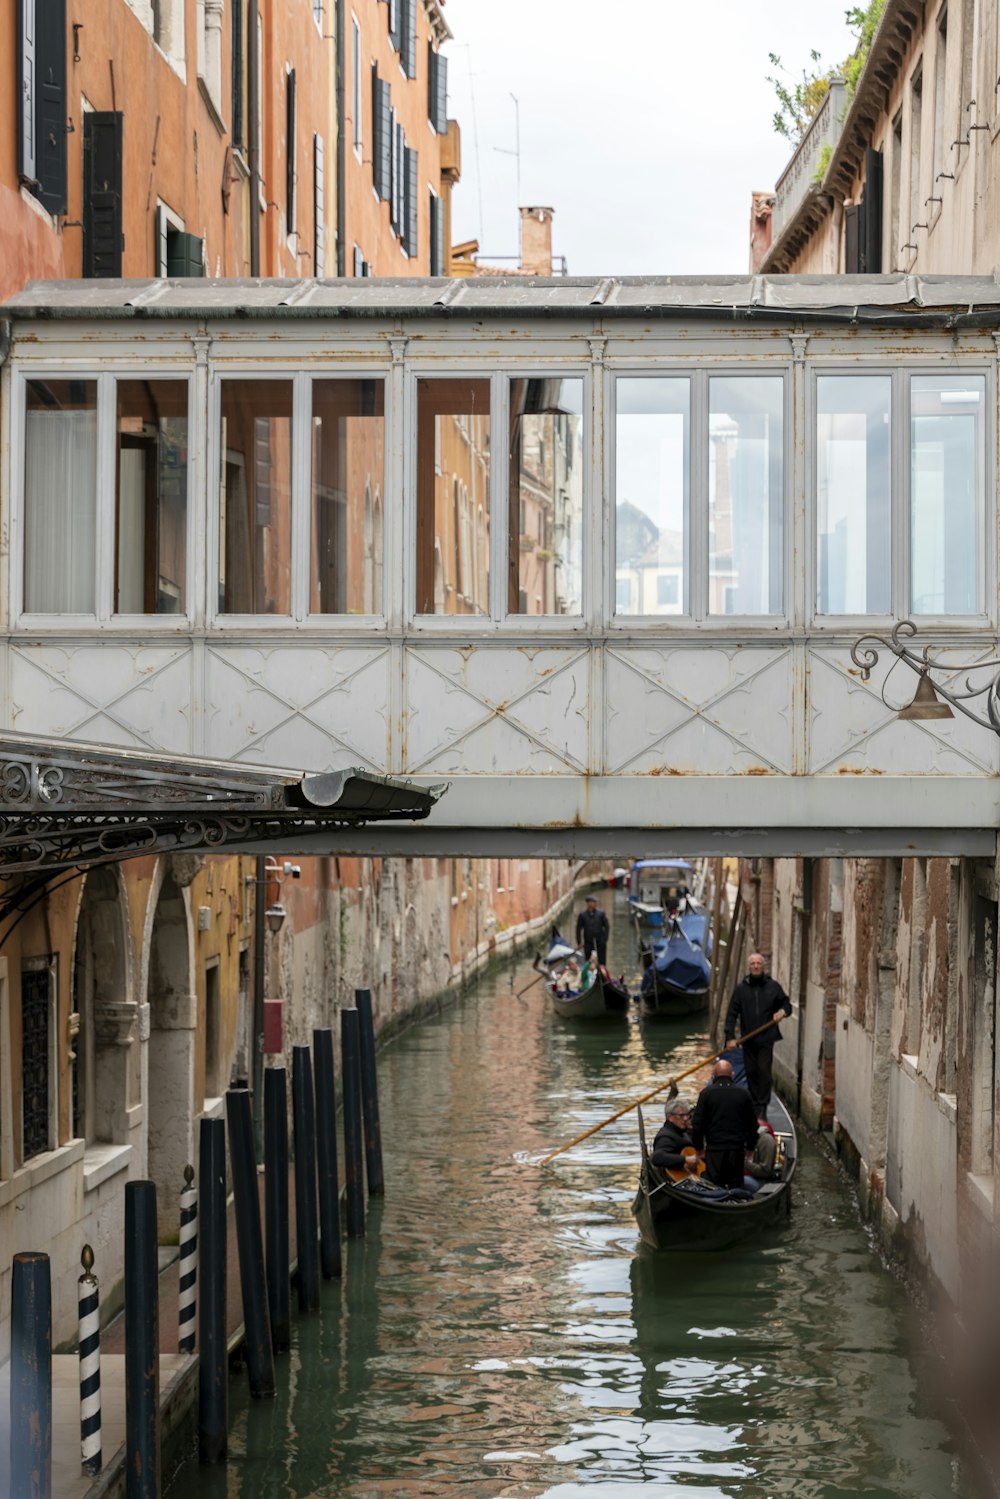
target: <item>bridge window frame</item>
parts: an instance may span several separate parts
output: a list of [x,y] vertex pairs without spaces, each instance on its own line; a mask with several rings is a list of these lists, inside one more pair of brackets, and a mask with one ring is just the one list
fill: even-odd
[[[385,360],[365,364],[356,358],[342,363],[324,362],[302,368],[302,360],[279,360],[262,368],[260,362],[230,361],[210,364],[208,399],[208,440],[206,444],[207,540],[205,563],[209,596],[206,611],[208,627],[217,635],[281,633],[293,628],[298,636],[349,636],[365,630],[384,629],[393,606],[391,569],[388,563],[391,530],[392,478],[390,451],[393,395],[390,368]],[[312,430],[314,382],[341,380],[381,381],[383,389],[382,581],[382,611],[378,613],[315,613],[310,610],[312,523]],[[292,386],[290,480],[290,609],[288,613],[223,613],[217,605],[221,542],[219,491],[221,448],[222,382],[227,381],[288,381]]]
[[[201,439],[194,365],[166,360],[153,366],[126,359],[95,365],[93,361],[67,360],[56,363],[47,360],[22,364],[12,371],[11,391],[10,490],[11,563],[9,575],[11,629],[31,633],[64,633],[70,620],[75,630],[126,633],[172,634],[187,633],[194,625],[198,581],[195,540],[197,519],[197,453]],[[173,613],[122,613],[115,610],[118,520],[118,385],[141,383],[145,378],[156,384],[183,383],[187,388],[187,433],[184,610]],[[48,381],[92,383],[96,387],[94,609],[86,611],[30,611],[26,606],[26,570],[28,562],[27,429],[28,386]]]
[[[634,359],[607,359],[604,400],[606,438],[604,480],[607,499],[603,548],[604,559],[603,598],[608,633],[613,636],[689,632],[726,634],[740,628],[756,633],[779,633],[790,628],[794,603],[792,491],[794,479],[795,382],[793,361],[789,358],[740,362],[731,357],[714,359],[703,356],[686,363],[673,360],[655,364]],[[781,611],[767,614],[734,614],[711,612],[710,525],[710,440],[711,380],[780,379],[782,384],[781,478],[780,482],[782,535],[776,547],[781,559]],[[619,614],[616,601],[617,555],[617,381],[641,379],[686,379],[689,385],[687,515],[682,596],[686,595],[687,605],[677,614]]]
[[[997,615],[996,541],[991,537],[991,508],[988,502],[996,487],[997,381],[995,364],[984,357],[953,359],[917,355],[901,363],[874,355],[859,362],[830,359],[810,361],[806,394],[806,488],[805,543],[808,556],[806,618],[808,628],[822,634],[850,633],[860,629],[885,626],[912,616],[922,628],[993,628]],[[837,376],[850,378],[868,376],[890,377],[890,607],[887,613],[830,614],[818,610],[818,379]],[[984,381],[984,410],[978,434],[981,483],[976,498],[975,531],[978,549],[976,563],[977,610],[967,614],[914,612],[912,593],[912,421],[911,380],[923,376],[980,378]]]

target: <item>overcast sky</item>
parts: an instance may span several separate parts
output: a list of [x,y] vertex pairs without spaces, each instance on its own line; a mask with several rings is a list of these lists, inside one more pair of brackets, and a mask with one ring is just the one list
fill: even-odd
[[844,0],[542,0],[446,0],[444,13],[455,38],[449,45],[449,114],[462,125],[463,174],[454,197],[453,242],[475,237],[488,257],[518,254],[517,167],[515,155],[515,94],[520,114],[520,203],[554,207],[554,248],[573,275],[746,272],[748,263],[750,196],[754,189],[772,188],[792,149],[771,127],[775,104],[768,53],[775,51],[793,74],[808,64],[810,48],[819,49],[825,62],[840,62],[854,45],[844,20]]

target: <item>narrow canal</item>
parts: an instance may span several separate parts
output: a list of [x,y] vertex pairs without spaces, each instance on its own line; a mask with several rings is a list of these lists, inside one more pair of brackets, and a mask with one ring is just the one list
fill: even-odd
[[[280,1359],[278,1400],[250,1403],[239,1377],[232,1384],[230,1460],[225,1470],[187,1465],[171,1487],[172,1499],[397,1499],[496,1499],[520,1496],[668,1499],[690,1492],[750,1499],[968,1495],[972,1492],[953,1458],[945,1428],[926,1406],[908,1353],[906,1297],[872,1253],[844,1181],[823,1154],[804,1141],[792,1219],[742,1250],[712,1256],[658,1255],[639,1245],[630,1209],[637,1173],[637,1125],[629,1115],[543,1171],[519,1158],[565,1141],[706,1051],[704,1036],[675,1027],[573,1030],[548,1013],[539,985],[516,997],[532,975],[525,962],[483,982],[465,1000],[399,1038],[379,1058],[387,1196],[370,1214],[366,1239],[348,1247],[343,1284],[326,1284],[322,1314],[296,1322],[292,1352]],[[634,968],[634,942],[617,895],[611,966]],[[654,1102],[646,1116],[657,1125],[662,1111]]]

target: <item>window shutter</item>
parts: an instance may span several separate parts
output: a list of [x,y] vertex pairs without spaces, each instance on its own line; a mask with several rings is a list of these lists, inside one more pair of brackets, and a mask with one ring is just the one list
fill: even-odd
[[860,249],[861,255],[861,270],[870,274],[880,273],[882,268],[883,210],[883,157],[881,152],[868,147],[865,152],[866,172],[866,184],[864,192],[864,205],[863,226]]
[[244,17],[244,0],[232,0],[232,133],[233,145],[237,148],[242,148],[245,144],[244,91],[245,22]]
[[852,274],[860,272],[860,205],[852,205],[845,208],[844,230],[845,248],[844,270],[846,274]]
[[392,110],[390,116],[390,224],[393,230],[398,233],[400,224],[401,212],[402,181],[401,138],[402,132],[396,121],[396,111]]
[[319,277],[325,276],[325,173],[324,140],[317,133],[314,137],[314,276]]
[[400,18],[399,11],[401,2],[405,4],[405,0],[389,0],[389,35],[392,46],[398,51],[400,47]]
[[377,70],[373,66],[373,158],[372,162],[374,186],[378,197],[384,201],[390,198],[391,191],[391,93],[389,84],[378,78]]
[[67,208],[66,69],[66,0],[36,0],[37,39],[35,56],[36,116],[35,142],[36,174],[40,185],[37,196],[51,214],[65,213]]
[[436,82],[433,123],[439,135],[447,134],[447,86],[448,64],[447,58],[436,52]]
[[403,10],[403,32],[401,40],[401,58],[405,74],[408,78],[413,79],[417,77],[417,0],[402,0]]
[[183,231],[167,231],[167,275],[172,278],[183,277],[187,278],[204,276],[203,243],[199,237]]
[[444,237],[444,216],[442,200],[432,191],[429,196],[430,276],[443,276],[445,272]]
[[428,62],[428,120],[436,127],[436,91],[437,55],[432,44],[429,40],[427,48]]
[[403,235],[404,248],[408,256],[416,258],[418,250],[418,151],[405,147],[404,151],[405,169],[405,209]]
[[290,236],[295,230],[295,157],[296,135],[296,74],[294,69],[289,69],[286,80],[286,231]]
[[122,273],[122,178],[123,114],[119,112],[90,112],[84,116],[83,273],[85,277],[120,277]]
[[36,180],[36,13],[35,0],[20,0],[19,15],[19,85],[21,102],[18,118],[18,168],[20,176],[32,185]]

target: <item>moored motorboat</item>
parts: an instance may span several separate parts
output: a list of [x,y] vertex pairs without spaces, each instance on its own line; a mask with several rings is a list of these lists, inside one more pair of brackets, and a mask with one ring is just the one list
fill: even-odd
[[753,1193],[742,1189],[718,1189],[701,1175],[655,1167],[650,1158],[641,1107],[637,1108],[642,1156],[639,1187],[632,1208],[642,1240],[656,1249],[705,1250],[726,1248],[787,1215],[791,1206],[791,1185],[797,1161],[797,1141],[793,1120],[781,1100],[773,1094],[766,1118],[779,1144],[773,1180],[761,1182]]
[[669,1018],[700,1013],[707,1007],[711,980],[711,966],[703,949],[690,940],[679,920],[673,919],[667,936],[643,951],[644,971],[639,995],[640,1011],[644,1018],[664,1017]]
[[685,860],[673,858],[654,858],[635,861],[630,871],[628,902],[634,918],[641,928],[662,928],[674,915],[704,914],[704,907],[693,897],[692,890],[694,871],[692,865]]

